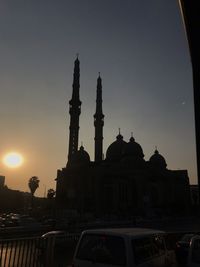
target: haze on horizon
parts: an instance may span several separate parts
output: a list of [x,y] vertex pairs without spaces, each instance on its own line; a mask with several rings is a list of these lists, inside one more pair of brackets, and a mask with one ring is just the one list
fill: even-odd
[[2,0],[0,4],[0,76],[1,100],[0,109],[1,127],[0,138],[1,142],[0,153],[1,159],[8,151],[16,151],[22,154],[24,158],[24,163],[21,167],[13,169],[7,167],[0,163],[0,175],[5,175],[7,187],[20,190],[28,191],[28,179],[32,176],[38,176],[40,180],[40,186],[35,194],[42,197],[46,189],[54,188],[57,169],[64,168],[67,162],[69,125],[69,101],[71,97],[74,61],[78,51],[80,62],[80,98],[82,102],[80,119],[79,146],[83,141],[83,146],[89,153],[92,161],[94,157],[94,136],[93,115],[95,111],[97,72],[101,72],[103,87],[103,112],[105,116],[104,135],[104,155],[108,146],[114,141],[120,127],[125,141],[129,140],[132,131],[135,140],[142,146],[146,161],[153,154],[156,146],[161,154],[165,157],[169,169],[187,169],[192,184],[197,183],[195,141],[192,78],[192,73],[189,52],[182,22],[178,1],[156,0],[147,1],[143,0],[104,0],[100,1],[94,0],[57,0],[26,1]]

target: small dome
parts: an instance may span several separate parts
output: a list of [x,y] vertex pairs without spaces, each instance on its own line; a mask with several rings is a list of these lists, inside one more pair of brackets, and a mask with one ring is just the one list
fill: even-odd
[[123,153],[125,157],[131,157],[137,159],[143,159],[144,157],[143,151],[141,145],[137,143],[133,137],[131,137],[129,141],[130,142],[126,144],[125,148]]
[[124,149],[127,143],[123,139],[123,137],[120,133],[116,138],[117,140],[112,143],[108,148],[106,154],[106,158],[107,160],[116,161],[121,159],[123,154]]
[[88,163],[90,162],[90,158],[89,154],[85,151],[83,146],[81,146],[79,150],[75,153],[73,159],[73,163]]
[[152,165],[153,166],[157,168],[165,169],[167,166],[165,159],[162,155],[160,155],[157,149],[156,149],[154,153],[155,154],[150,157],[149,161]]

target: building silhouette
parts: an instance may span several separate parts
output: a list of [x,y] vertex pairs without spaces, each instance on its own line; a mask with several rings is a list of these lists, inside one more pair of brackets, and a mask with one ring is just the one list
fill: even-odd
[[187,170],[169,170],[165,159],[156,148],[149,160],[145,161],[142,147],[135,140],[131,135],[129,141],[125,141],[119,130],[116,140],[107,148],[105,160],[103,157],[103,136],[104,116],[102,106],[102,80],[99,73],[97,81],[96,102],[96,110],[94,116],[95,138],[94,136],[95,147],[95,158],[93,162],[89,155],[82,145],[78,150],[79,132],[79,118],[81,111],[81,102],[79,98],[79,93],[80,85],[79,81],[80,71],[80,63],[78,57],[74,64],[73,87],[72,98],[69,102],[70,107],[69,112],[70,116],[68,161],[65,167],[57,171],[56,186],[56,204],[58,209],[63,210],[75,210],[81,215],[88,213],[92,214],[97,217],[103,216],[128,217],[136,215],[148,216],[159,215],[170,215],[174,214],[179,215],[187,213],[190,205],[190,191],[189,180]]

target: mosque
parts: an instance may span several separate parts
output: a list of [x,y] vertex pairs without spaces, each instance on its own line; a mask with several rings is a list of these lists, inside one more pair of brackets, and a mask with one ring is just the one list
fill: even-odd
[[103,136],[104,116],[102,108],[102,81],[100,75],[97,80],[96,111],[94,115],[94,119],[95,135],[94,139],[95,145],[94,161],[91,160],[89,155],[82,145],[78,150],[79,128],[79,117],[81,113],[81,102],[79,96],[80,82],[80,64],[78,56],[74,63],[72,99],[68,102],[70,106],[69,111],[70,116],[68,161],[65,167],[57,171],[56,186],[56,201],[57,209],[64,210],[74,210],[80,214],[90,213],[97,217],[105,216],[127,217],[138,215],[142,216],[163,215],[181,215],[188,212],[190,205],[190,188],[187,170],[168,170],[165,158],[156,150],[149,160],[145,160],[142,147],[135,140],[132,135],[129,141],[125,141],[120,133],[117,135],[116,140],[107,148],[105,160],[103,157]]

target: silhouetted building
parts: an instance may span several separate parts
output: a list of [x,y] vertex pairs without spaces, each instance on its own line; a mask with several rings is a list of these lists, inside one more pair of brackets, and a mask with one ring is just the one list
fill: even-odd
[[[27,213],[31,211],[31,193],[17,190],[10,189],[6,184],[5,186],[5,176],[0,176],[0,213],[11,212],[23,213]],[[40,209],[42,214],[44,214],[46,206],[47,206],[47,199],[45,198],[38,197],[34,197],[34,212]]]
[[21,192],[17,190],[13,190],[8,188],[5,184],[5,176],[0,176],[0,213],[3,212],[15,212],[21,210],[23,210],[24,206],[24,192]]
[[132,135],[127,143],[119,131],[115,141],[107,148],[105,160],[103,157],[103,135],[104,117],[102,109],[102,81],[100,75],[97,80],[97,87],[96,110],[94,117],[95,135],[95,160],[91,162],[89,154],[85,150],[82,145],[78,151],[78,138],[80,107],[81,103],[79,96],[79,62],[78,57],[75,62],[72,100],[70,100],[70,128],[68,163],[62,170],[57,170],[57,180],[56,197],[57,207],[61,209],[76,210],[80,214],[91,213],[97,216],[114,215],[120,217],[135,215],[151,216],[155,214],[174,214],[179,215],[187,212],[190,204],[190,193],[189,180],[187,170],[169,170],[164,157],[156,149],[154,153],[147,162],[145,161],[142,147],[136,141]]

